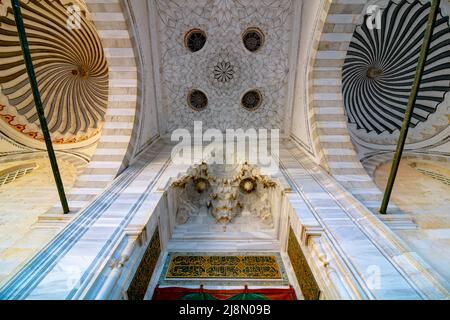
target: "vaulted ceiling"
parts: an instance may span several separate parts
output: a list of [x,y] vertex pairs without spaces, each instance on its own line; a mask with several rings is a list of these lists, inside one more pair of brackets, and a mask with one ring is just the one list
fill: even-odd
[[[203,121],[203,129],[212,128],[222,130],[234,128],[282,128],[286,115],[290,61],[289,50],[292,43],[293,2],[289,0],[271,1],[230,0],[157,0],[157,23],[161,61],[163,108],[167,118],[167,127],[169,132],[179,128],[192,128],[194,121]],[[199,51],[192,52],[188,47],[186,37],[191,30],[200,32],[206,41]],[[194,99],[207,99],[207,105],[197,111],[188,100],[190,94],[194,89],[204,93],[203,98],[198,95]],[[244,37],[251,46],[261,44],[260,48],[247,49],[244,43]],[[242,104],[243,100],[251,105],[247,109]],[[252,34],[248,35],[246,31],[258,33],[259,37]]]

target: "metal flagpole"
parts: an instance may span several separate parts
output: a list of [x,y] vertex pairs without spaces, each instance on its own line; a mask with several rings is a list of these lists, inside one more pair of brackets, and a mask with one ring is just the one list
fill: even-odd
[[419,91],[431,41],[434,29],[434,27],[440,5],[440,0],[432,0],[428,21],[420,54],[417,68],[415,78],[406,110],[405,116],[399,139],[397,149],[393,161],[393,163],[390,175],[385,192],[380,212],[382,214],[386,214],[399,168],[407,137],[412,116]]
[[40,123],[40,124],[45,141],[55,181],[62,206],[65,215],[70,212],[70,211],[65,193],[63,184],[57,162],[56,156],[53,147],[42,102],[34,69],[31,55],[25,29],[20,6],[20,0],[12,0],[12,6],[22,49],[23,54],[29,78]]

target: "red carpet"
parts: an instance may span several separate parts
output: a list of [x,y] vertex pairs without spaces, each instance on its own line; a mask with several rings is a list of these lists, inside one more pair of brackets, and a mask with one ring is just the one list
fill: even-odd
[[277,300],[290,301],[297,300],[295,291],[292,287],[289,289],[264,289],[250,290],[246,288],[241,290],[206,290],[202,288],[196,289],[191,289],[175,287],[169,288],[157,288],[154,293],[153,300],[165,301],[184,300],[196,300],[200,301],[205,300]]

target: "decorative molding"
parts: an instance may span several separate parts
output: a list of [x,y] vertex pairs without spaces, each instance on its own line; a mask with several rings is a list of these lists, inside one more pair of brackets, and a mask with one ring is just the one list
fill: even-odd
[[298,283],[299,283],[305,300],[319,300],[321,291],[304,255],[302,250],[292,229],[290,229],[289,233],[288,254],[296,275]]
[[127,291],[127,295],[129,300],[143,300],[145,296],[151,279],[157,263],[161,253],[161,246],[158,226],[155,232],[145,253],[140,264],[132,281]]
[[[293,79],[289,81],[294,85],[291,91],[295,92],[290,94],[292,101],[291,113],[286,116],[287,127],[291,128],[291,132],[290,137],[306,151],[310,155],[314,158],[317,158],[313,136],[312,117],[314,113],[311,102],[311,97],[310,93],[313,89],[313,84],[312,77],[317,49],[316,45],[320,40],[323,29],[323,16],[328,8],[328,0],[319,0],[320,2],[315,17],[313,30],[308,35],[306,59],[306,63],[300,63],[300,45],[303,38],[298,39],[298,45],[295,64],[296,73]],[[308,130],[306,136],[306,141],[292,133],[293,122],[300,120],[294,118],[294,110],[298,99],[303,104],[302,109],[302,120],[304,125]],[[299,17],[300,21],[298,28],[301,29],[303,18],[304,4],[303,0],[298,6],[297,11],[300,11]],[[296,31],[300,34],[300,30]]]
[[172,184],[172,188],[178,189],[178,201],[177,222],[180,224],[184,224],[203,207],[207,207],[211,215],[215,218],[218,223],[226,225],[232,223],[233,219],[242,213],[246,212],[261,219],[266,224],[273,226],[273,218],[269,192],[273,188],[277,186],[276,182],[271,181],[268,177],[261,175],[258,169],[247,164],[233,168],[228,168],[227,166],[215,165],[209,166],[206,163],[190,168],[187,175],[181,178]]
[[[196,286],[202,284],[206,287],[233,287],[242,285],[243,280],[251,287],[290,287],[289,278],[281,253],[275,252],[233,251],[231,250],[227,252],[199,252],[179,251],[169,252],[160,271],[160,275],[158,281],[158,285],[162,287],[183,287]],[[187,262],[189,265],[188,269],[185,267]]]
[[241,256],[221,256],[217,255],[215,256],[199,255],[193,256],[181,255],[183,256],[173,255],[170,259],[170,264],[166,275],[166,279],[225,279],[278,280],[282,280],[282,273],[276,256],[255,256],[251,255]]
[[4,134],[4,133],[0,131],[0,143],[3,143],[7,145],[6,150],[3,146],[0,152],[0,156],[2,156],[17,152],[21,152],[25,150],[31,150],[23,145],[19,143],[18,143]]

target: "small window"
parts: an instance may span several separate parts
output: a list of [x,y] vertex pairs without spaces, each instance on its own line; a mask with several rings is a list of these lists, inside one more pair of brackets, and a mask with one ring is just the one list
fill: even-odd
[[257,52],[264,44],[265,38],[264,34],[260,29],[256,28],[249,28],[244,32],[243,37],[243,41],[245,48],[251,52]]
[[30,163],[26,164],[12,167],[2,171],[0,171],[0,186],[2,186],[13,182],[38,168],[37,164],[33,163]]
[[188,98],[188,104],[193,110],[197,111],[201,111],[207,108],[208,104],[208,100],[207,95],[203,92],[199,90],[193,90],[189,93]]
[[255,89],[254,89],[245,93],[243,97],[242,98],[241,103],[244,108],[250,111],[253,111],[258,109],[261,105],[263,101],[263,97],[260,91]]
[[203,31],[199,29],[194,29],[190,31],[185,35],[185,45],[190,51],[194,53],[200,51],[205,46],[207,39],[206,33]]

